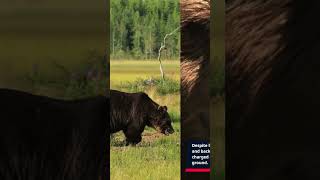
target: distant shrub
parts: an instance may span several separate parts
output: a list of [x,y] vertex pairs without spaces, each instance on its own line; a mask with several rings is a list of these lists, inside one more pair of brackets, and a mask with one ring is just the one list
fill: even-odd
[[180,89],[180,85],[179,81],[167,78],[168,79],[163,80],[160,78],[152,78],[146,79],[138,78],[138,79],[132,82],[124,82],[119,85],[120,90],[121,89],[125,89],[130,92],[136,92],[145,91],[151,88],[155,88],[157,93],[160,95],[165,95],[170,94],[179,93]]
[[104,57],[92,52],[87,57],[86,63],[82,63],[80,67],[76,70],[70,70],[66,67],[62,65],[52,61],[52,67],[58,75],[57,77],[43,75],[39,70],[37,65],[34,65],[35,67],[32,73],[25,75],[25,79],[31,83],[33,91],[38,94],[42,94],[69,99],[75,99],[85,97],[94,96],[98,94],[106,94],[108,83],[107,79],[110,73],[107,73],[107,69],[109,69],[107,62]]

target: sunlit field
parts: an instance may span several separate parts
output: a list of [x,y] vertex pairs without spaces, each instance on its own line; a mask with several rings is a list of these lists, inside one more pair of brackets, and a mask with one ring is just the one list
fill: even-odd
[[[111,87],[118,85],[122,82],[128,81],[132,81],[138,78],[160,77],[159,62],[159,61],[155,59],[156,60],[115,60],[110,62],[111,66],[110,70],[111,70],[110,76],[111,78]],[[176,60],[164,60],[163,62],[162,60],[164,70],[166,75],[167,76],[176,80],[179,80],[180,76],[180,62]]]

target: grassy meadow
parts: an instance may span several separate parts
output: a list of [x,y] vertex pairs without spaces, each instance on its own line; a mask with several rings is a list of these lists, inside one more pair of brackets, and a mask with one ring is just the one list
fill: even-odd
[[[156,60],[114,60],[110,62],[110,69],[111,71],[110,76],[112,80],[110,82],[112,87],[115,87],[126,81],[133,81],[137,79],[137,78],[141,78],[160,77],[159,62]],[[165,72],[165,75],[170,78],[180,81],[180,62],[177,60],[165,60],[161,63],[163,63],[163,67]]]
[[[103,2],[99,2],[91,1],[87,6],[85,1],[81,0],[76,3],[64,2],[60,0],[55,1],[49,0],[45,0],[40,3],[29,3],[26,1],[19,0],[14,2],[8,1],[0,1],[0,17],[1,21],[0,28],[0,47],[1,51],[0,58],[0,87],[19,89],[37,93],[39,92],[32,89],[30,82],[25,81],[25,76],[36,71],[40,72],[43,79],[51,79],[68,80],[57,77],[62,73],[53,64],[53,62],[65,67],[72,72],[80,71],[82,67],[86,65],[90,55],[94,51],[101,55],[105,54],[107,38],[105,30],[105,11],[103,8]],[[53,93],[41,90],[40,94],[52,95]],[[94,6],[102,8],[91,9]]]
[[173,126],[175,130],[174,134],[167,136],[161,134],[152,129],[147,127],[143,133],[141,142],[134,147],[124,145],[124,136],[122,132],[111,135],[111,151],[110,155],[111,161],[111,179],[119,180],[126,179],[139,180],[143,179],[152,180],[171,180],[180,179],[180,83],[180,62],[177,60],[164,60],[163,65],[166,81],[162,83],[160,76],[159,64],[157,60],[112,60],[110,63],[110,88],[128,92],[144,91],[157,103],[161,105],[166,105],[173,122]]

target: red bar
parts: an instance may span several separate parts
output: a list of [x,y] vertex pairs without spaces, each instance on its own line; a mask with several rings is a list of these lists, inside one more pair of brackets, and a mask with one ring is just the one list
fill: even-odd
[[210,168],[187,168],[186,167],[185,172],[210,172]]

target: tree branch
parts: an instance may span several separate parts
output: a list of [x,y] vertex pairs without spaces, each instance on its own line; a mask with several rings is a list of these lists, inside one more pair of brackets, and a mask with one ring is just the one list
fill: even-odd
[[165,78],[162,64],[161,59],[161,51],[166,48],[166,39],[170,36],[172,36],[175,32],[179,30],[181,26],[178,27],[170,33],[165,35],[165,36],[163,40],[163,44],[162,42],[158,52],[158,60],[160,64],[160,69],[162,80],[166,79]]

